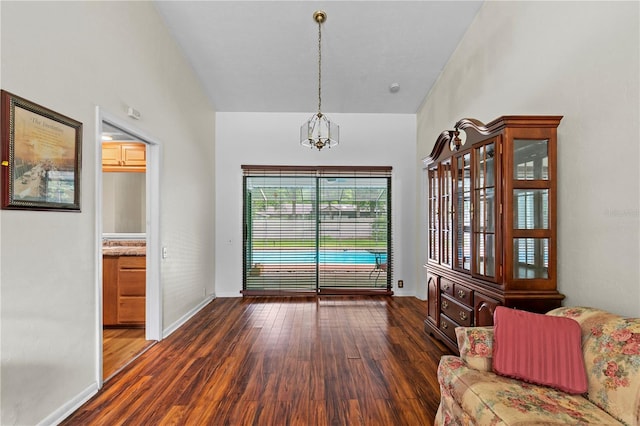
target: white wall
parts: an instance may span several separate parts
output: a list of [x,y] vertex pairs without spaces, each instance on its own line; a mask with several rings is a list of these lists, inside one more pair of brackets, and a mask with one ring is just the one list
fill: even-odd
[[3,2],[1,6],[1,87],[6,90],[80,121],[84,124],[81,182],[81,213],[21,211],[0,211],[1,289],[1,425],[28,425],[54,421],[74,404],[96,389],[97,326],[95,249],[99,241],[95,225],[96,209],[95,178],[100,169],[96,167],[95,117],[97,104],[112,115],[126,122],[126,106],[131,105],[141,112],[141,121],[129,121],[146,134],[158,139],[162,143],[160,228],[162,243],[168,247],[169,257],[162,262],[161,271],[164,300],[164,328],[172,324],[213,293],[213,232],[214,200],[212,192],[214,156],[213,151],[215,115],[194,76],[150,2]]
[[415,152],[416,128],[415,115],[351,114],[332,114],[328,111],[328,116],[340,126],[341,143],[337,147],[320,151],[299,146],[299,127],[312,114],[226,113],[216,113],[216,206],[216,296],[239,297],[242,284],[242,164],[267,165],[343,165],[392,166],[392,215],[394,262],[394,280],[402,279],[406,282],[403,289],[393,288],[396,295],[414,295],[416,286],[414,246],[415,236]]
[[[469,116],[487,122],[502,115],[531,114],[565,115],[558,129],[559,180],[558,189],[558,288],[567,296],[564,305],[589,305],[632,316],[640,315],[640,242],[639,105],[639,2],[485,2],[418,114],[418,158],[427,157],[440,131],[451,128],[458,119]],[[420,245],[420,264],[426,261],[424,246]]]
[[102,233],[146,233],[146,178],[145,173],[119,172],[103,172],[102,177],[102,191],[103,195],[102,210],[103,218],[102,222],[103,226]]

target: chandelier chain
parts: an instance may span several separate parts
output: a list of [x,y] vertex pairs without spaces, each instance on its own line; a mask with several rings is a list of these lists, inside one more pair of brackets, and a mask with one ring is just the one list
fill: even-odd
[[323,10],[318,10],[313,13],[313,18],[318,25],[318,111],[300,127],[300,144],[306,147],[315,148],[319,151],[326,147],[330,148],[339,144],[339,126],[330,120],[322,112],[322,23],[326,22],[327,15]]
[[322,53],[321,44],[321,28],[322,20],[318,21],[318,112],[320,115],[321,111],[321,57]]

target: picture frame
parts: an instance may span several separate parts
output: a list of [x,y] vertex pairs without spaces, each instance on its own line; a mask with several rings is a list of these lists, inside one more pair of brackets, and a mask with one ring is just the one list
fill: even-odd
[[82,140],[82,123],[3,90],[0,95],[1,178],[1,209],[14,209],[80,212],[80,183]]

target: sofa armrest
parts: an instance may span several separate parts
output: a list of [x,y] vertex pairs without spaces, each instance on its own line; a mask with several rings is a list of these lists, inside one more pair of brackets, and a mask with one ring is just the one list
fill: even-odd
[[481,371],[492,371],[493,341],[493,327],[456,327],[455,331],[461,358],[470,368]]

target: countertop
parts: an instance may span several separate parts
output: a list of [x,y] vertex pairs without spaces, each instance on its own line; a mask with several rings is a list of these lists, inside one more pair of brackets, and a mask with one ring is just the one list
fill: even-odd
[[103,239],[103,255],[108,256],[146,256],[146,240],[134,240],[112,239]]

